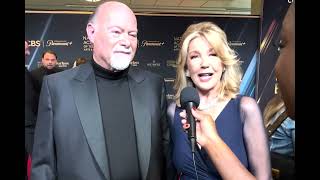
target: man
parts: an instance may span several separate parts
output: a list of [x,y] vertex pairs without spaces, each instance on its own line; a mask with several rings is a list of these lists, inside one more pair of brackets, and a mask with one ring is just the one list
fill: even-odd
[[34,80],[34,83],[36,87],[37,92],[40,93],[41,88],[43,79],[44,76],[47,75],[62,71],[60,69],[56,67],[57,63],[57,56],[55,52],[51,50],[47,50],[42,54],[42,58],[41,63],[42,61],[42,66],[32,71],[31,72],[32,76]]
[[[25,164],[27,168],[25,169],[28,169],[27,164],[29,155],[31,155],[32,151],[33,143],[34,131],[36,120],[37,110],[37,106],[38,102],[37,101],[37,97],[35,89],[32,78],[29,71],[25,67]],[[25,57],[29,56],[30,54],[29,46],[27,42],[25,40]]]
[[[295,5],[293,1],[288,10],[286,14],[282,24],[282,28],[280,34],[280,41],[279,43],[280,53],[275,66],[275,72],[278,82],[279,88],[281,91],[282,98],[284,102],[288,116],[293,120],[295,120]],[[274,152],[272,152],[271,157],[272,167],[276,169],[280,170],[280,179],[294,179],[295,175],[295,160]],[[292,131],[292,125],[287,129],[283,128],[288,124],[282,124],[277,130],[276,136],[278,143],[277,145],[279,146],[282,139],[289,135],[293,137],[295,143],[295,134],[289,134],[290,130]]]
[[291,119],[295,119],[295,6],[293,1],[288,10],[282,24],[282,29],[280,33],[280,54],[278,58],[277,62],[275,66],[275,73],[282,93],[282,97],[284,101],[288,114]]
[[31,180],[57,179],[61,180],[84,179],[104,180],[109,179],[128,179],[132,180],[145,179],[166,179],[167,169],[169,165],[168,148],[170,136],[166,116],[166,96],[163,78],[149,72],[129,67],[137,48],[137,20],[131,9],[121,2],[108,1],[101,4],[90,18],[86,28],[88,37],[93,46],[93,59],[82,65],[62,72],[44,77],[43,86],[41,91],[37,124],[35,134],[35,141],[33,155]]

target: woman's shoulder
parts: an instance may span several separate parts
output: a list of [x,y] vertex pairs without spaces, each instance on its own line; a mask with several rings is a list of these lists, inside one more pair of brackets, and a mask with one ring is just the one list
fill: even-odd
[[238,95],[236,99],[238,100],[239,104],[239,108],[242,115],[253,113],[259,111],[260,111],[260,109],[258,105],[256,100],[254,98],[247,96],[242,95]]
[[240,99],[240,109],[241,117],[242,121],[247,120],[251,120],[255,121],[257,119],[262,119],[260,108],[257,103],[257,102],[254,98],[247,96],[242,96]]
[[240,95],[237,97],[239,100],[241,110],[242,109],[250,111],[252,108],[256,108],[258,105],[257,106],[257,101],[253,98],[248,96]]

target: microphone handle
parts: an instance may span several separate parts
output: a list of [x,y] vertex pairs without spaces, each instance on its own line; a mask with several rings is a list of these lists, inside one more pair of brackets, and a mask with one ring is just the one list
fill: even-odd
[[191,142],[191,147],[192,153],[194,153],[196,148],[196,122],[192,114],[191,110],[194,106],[194,103],[193,102],[189,102],[188,101],[186,110],[187,116],[187,120],[190,125],[189,129],[188,130],[188,137]]

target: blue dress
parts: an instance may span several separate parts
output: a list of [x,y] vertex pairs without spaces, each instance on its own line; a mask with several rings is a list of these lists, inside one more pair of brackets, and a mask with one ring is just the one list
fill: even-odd
[[[244,139],[243,136],[243,124],[241,120],[240,113],[240,108],[239,104],[240,102],[241,96],[236,97],[238,98],[231,99],[219,115],[216,120],[216,127],[218,132],[220,136],[233,152],[245,167],[248,169],[248,162]],[[187,133],[184,132],[179,114],[183,109],[176,107],[173,124],[171,125],[170,129],[173,142],[173,162],[177,170],[180,175],[180,180],[187,180],[196,179],[196,175],[193,163],[192,154],[190,146],[190,142],[188,138]],[[199,180],[209,180],[222,179],[209,157],[205,150],[201,147],[201,151],[198,147],[195,153],[195,163],[197,168],[198,176]]]

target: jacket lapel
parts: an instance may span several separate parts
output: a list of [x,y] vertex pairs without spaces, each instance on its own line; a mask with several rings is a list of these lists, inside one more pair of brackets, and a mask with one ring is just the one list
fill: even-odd
[[106,147],[104,134],[101,114],[98,96],[96,83],[94,73],[90,63],[86,63],[85,65],[78,67],[80,68],[72,81],[72,85],[75,103],[77,108],[80,120],[88,143],[94,156],[94,157],[98,164],[106,179],[110,179],[110,175],[108,165],[108,160],[106,152]]
[[142,97],[145,97],[145,86],[143,83],[144,77],[142,73],[134,72],[131,67],[129,71],[129,86],[132,100],[132,104],[134,117],[136,134],[137,140],[137,144],[141,174],[143,179],[147,178],[148,171],[150,158],[151,144],[151,116],[147,106],[147,99]]

